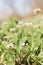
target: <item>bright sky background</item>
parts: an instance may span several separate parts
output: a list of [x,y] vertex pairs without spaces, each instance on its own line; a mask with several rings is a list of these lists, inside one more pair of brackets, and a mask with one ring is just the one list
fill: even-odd
[[17,11],[19,15],[24,16],[31,12],[32,10],[32,8],[34,4],[34,0],[0,0],[0,18],[9,16],[9,15],[13,13],[13,11],[17,10],[15,11]]

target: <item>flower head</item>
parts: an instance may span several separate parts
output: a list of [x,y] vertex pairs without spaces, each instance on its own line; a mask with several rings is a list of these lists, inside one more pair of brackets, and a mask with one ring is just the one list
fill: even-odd
[[14,49],[14,45],[11,43],[7,45],[6,48],[7,48],[10,49],[8,48]]

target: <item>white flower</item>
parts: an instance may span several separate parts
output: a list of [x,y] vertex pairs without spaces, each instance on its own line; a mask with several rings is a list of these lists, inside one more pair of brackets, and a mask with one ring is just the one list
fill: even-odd
[[21,46],[24,46],[25,45],[24,41],[22,44],[21,42]]
[[33,25],[33,23],[30,23],[28,22],[24,24],[27,26]]
[[4,39],[9,39],[9,36],[5,36]]
[[20,44],[20,49],[22,49],[25,44],[24,42]]
[[6,65],[5,63],[4,65]]
[[10,31],[11,32],[15,32],[16,29],[15,28],[11,28]]
[[6,48],[8,48],[9,50],[9,48],[13,49],[14,47],[15,46],[11,43],[7,45]]
[[39,13],[41,12],[41,9],[39,8],[35,9],[34,9],[33,13],[36,13],[34,14]]

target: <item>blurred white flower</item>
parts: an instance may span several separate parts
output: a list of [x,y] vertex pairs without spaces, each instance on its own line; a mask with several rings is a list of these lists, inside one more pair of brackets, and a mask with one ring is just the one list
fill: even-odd
[[23,21],[21,21],[17,24],[22,25],[23,23]]
[[34,24],[32,23],[26,22],[28,23],[25,23],[26,26],[30,26]]
[[33,13],[36,14],[41,12],[41,9],[39,8],[35,9],[34,9]]
[[6,48],[9,49],[9,48],[13,49],[14,47],[15,46],[11,43],[7,45]]
[[28,46],[28,43],[26,43],[26,46]]
[[4,39],[9,39],[9,36],[4,36]]
[[10,31],[11,32],[15,32],[16,29],[15,28],[11,28]]
[[24,42],[20,44],[20,49],[22,49],[24,47],[25,43]]

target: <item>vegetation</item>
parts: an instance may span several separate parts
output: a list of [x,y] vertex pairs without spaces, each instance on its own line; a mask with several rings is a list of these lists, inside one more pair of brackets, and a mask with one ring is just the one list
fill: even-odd
[[34,17],[36,18],[32,18],[27,21],[23,21],[21,22],[20,20],[20,22],[14,19],[9,19],[9,21],[4,23],[5,24],[0,24],[0,65],[43,65],[43,26],[42,22],[43,24],[43,19],[39,17]]

